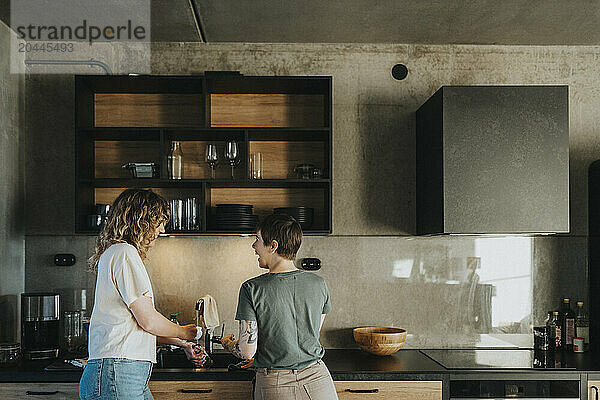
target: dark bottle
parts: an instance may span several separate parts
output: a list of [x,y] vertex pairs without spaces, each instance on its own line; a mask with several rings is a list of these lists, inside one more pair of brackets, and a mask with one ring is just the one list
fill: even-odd
[[562,343],[564,347],[567,351],[572,351],[573,347],[573,337],[575,337],[575,315],[570,307],[570,301],[568,298],[564,298],[561,308],[561,325],[562,330],[561,334],[562,338]]
[[561,333],[562,331],[561,322],[559,319],[559,312],[557,311],[548,312],[552,315],[550,319],[547,323],[548,331],[550,338],[552,348],[558,350],[562,349],[562,337]]
[[555,338],[552,323],[553,311],[549,311],[548,313],[548,317],[546,321],[546,333],[548,337],[549,346],[549,350],[553,350],[555,347]]

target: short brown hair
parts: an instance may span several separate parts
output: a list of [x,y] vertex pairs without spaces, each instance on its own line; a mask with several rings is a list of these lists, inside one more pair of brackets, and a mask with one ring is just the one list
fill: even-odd
[[291,260],[295,260],[297,251],[300,247],[302,240],[302,230],[298,222],[292,217],[286,214],[271,214],[261,219],[257,227],[257,232],[260,231],[263,239],[263,243],[266,247],[274,240],[278,242],[277,254],[284,258]]

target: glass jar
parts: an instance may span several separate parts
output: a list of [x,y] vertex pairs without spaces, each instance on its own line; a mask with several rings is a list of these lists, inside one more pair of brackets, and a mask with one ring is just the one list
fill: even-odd
[[17,365],[21,359],[21,347],[19,343],[0,343],[0,367]]

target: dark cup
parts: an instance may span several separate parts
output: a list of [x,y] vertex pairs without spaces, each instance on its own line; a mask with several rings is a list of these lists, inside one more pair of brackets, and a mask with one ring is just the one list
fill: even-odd
[[92,215],[88,215],[88,227],[93,230],[100,230],[102,227],[106,219],[106,215],[94,214]]
[[95,207],[95,212],[98,216],[99,215],[107,216],[110,210],[110,205],[108,204],[96,204]]

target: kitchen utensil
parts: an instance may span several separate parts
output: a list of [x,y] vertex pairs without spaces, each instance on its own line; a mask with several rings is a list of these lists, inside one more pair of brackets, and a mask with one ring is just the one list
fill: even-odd
[[95,213],[98,215],[108,216],[110,209],[110,205],[108,204],[95,204]]
[[159,177],[159,165],[152,163],[127,163],[122,166],[122,168],[128,169],[132,171],[132,178],[155,178]]
[[19,363],[21,359],[21,347],[19,343],[0,343],[0,367],[4,367],[13,366]]
[[299,164],[294,168],[294,172],[298,175],[299,178],[304,179],[311,179],[313,176],[313,172],[315,168],[316,167],[312,164]]
[[405,344],[407,332],[404,329],[392,327],[386,327],[370,326],[368,327],[359,327],[353,329],[353,336],[355,341],[363,350],[373,354],[383,356],[392,354],[398,351]]
[[218,160],[218,157],[217,148],[215,144],[208,144],[206,148],[205,158],[205,162],[210,165],[211,171],[211,178],[215,180],[215,168],[217,164]]
[[36,359],[57,358],[60,345],[60,296],[56,293],[21,293],[21,343],[24,357],[31,360]]
[[231,179],[234,179],[234,170],[235,164],[236,166],[239,161],[239,152],[237,144],[235,141],[230,141],[226,142],[225,157],[229,162],[231,169]]
[[258,152],[259,153],[252,153],[250,156],[250,168],[251,178],[254,179],[262,179],[262,159],[263,161],[262,153]]

